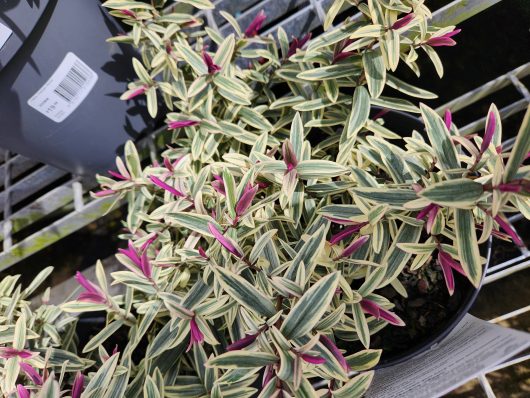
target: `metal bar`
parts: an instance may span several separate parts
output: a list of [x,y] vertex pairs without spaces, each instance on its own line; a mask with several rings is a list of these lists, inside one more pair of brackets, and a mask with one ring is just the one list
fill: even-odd
[[219,32],[219,28],[217,23],[214,17],[212,10],[206,10],[205,13],[206,19],[208,23],[209,28],[210,27],[217,32]]
[[67,175],[68,173],[64,171],[48,165],[46,165],[15,183],[6,190],[0,193],[0,207],[3,207],[9,201],[12,206],[25,199],[59,179]]
[[487,275],[484,279],[484,284],[488,284],[520,271],[530,268],[530,260],[524,262],[506,269],[504,270],[491,275]]
[[10,174],[11,165],[9,161],[10,159],[10,154],[7,150],[4,155],[4,159],[5,163],[4,166],[4,177],[3,181],[5,190],[4,192],[5,198],[3,206],[3,216],[6,221],[3,226],[2,231],[4,237],[3,248],[4,250],[8,250],[12,245],[12,239],[11,235],[12,231],[12,224],[9,218],[11,214],[11,172]]
[[488,370],[488,373],[503,369],[510,366],[521,363],[530,359],[530,354],[526,354],[528,355],[525,355],[503,363],[496,366]]
[[[74,277],[71,277],[50,287],[50,299],[48,303],[58,305],[67,301],[74,299],[80,286]],[[123,266],[113,255],[100,261],[104,264],[104,271],[110,281],[112,271],[113,272],[123,270]],[[96,266],[95,264],[83,269],[83,274],[90,280],[96,280]],[[119,284],[108,286],[110,295],[116,295],[123,294],[125,290],[124,285]],[[43,295],[36,295],[31,298],[32,303],[39,305]]]
[[489,322],[494,323],[498,323],[515,317],[523,314],[530,311],[530,305],[527,306],[519,309],[518,309],[489,320]]
[[83,193],[83,187],[80,181],[74,181],[72,184],[73,195],[74,205],[76,211],[81,211],[84,206]]
[[509,74],[508,76],[510,80],[516,89],[519,91],[526,101],[530,103],[530,93],[524,84],[513,74]]
[[485,374],[481,374],[478,378],[480,384],[485,393],[487,398],[496,398],[496,397],[491,387],[491,386],[486,377]]
[[326,14],[322,6],[322,4],[320,0],[310,0],[310,2],[314,10],[318,17],[321,24],[323,25],[325,20]]
[[[276,33],[277,29],[281,26],[286,32],[289,37],[297,37],[314,29],[320,24],[320,21],[313,9],[312,4],[307,4],[305,7],[301,8],[287,18],[283,19],[277,24],[271,27],[264,32],[265,35]],[[327,5],[331,3],[331,1],[323,0],[323,7],[327,8]],[[303,1],[302,3],[307,3],[307,1]]]
[[93,201],[84,206],[83,210],[79,211],[75,211],[71,213],[47,227],[35,233],[23,241],[14,245],[9,251],[0,253],[0,271],[4,270],[23,259],[40,250],[52,244],[76,231],[101,217],[101,215],[108,211],[114,202],[114,198],[102,198]]
[[512,223],[519,221],[525,218],[522,214],[514,214],[509,217],[509,221]]
[[[279,19],[292,10],[303,6],[303,8],[295,13],[295,15],[301,12],[310,12],[313,6],[306,0],[269,0],[267,1],[258,3],[237,16],[237,21],[243,29],[250,24],[250,23],[261,10],[266,10],[267,20],[265,21],[274,21]],[[268,29],[264,33],[264,35],[275,32],[279,26],[283,26],[289,18],[283,19],[279,23]],[[229,34],[233,30],[230,25],[225,23],[220,28],[222,34],[225,35]]]
[[436,109],[437,114],[442,114],[447,109],[451,109],[452,112],[456,112],[508,86],[511,84],[510,75],[520,79],[524,78],[530,74],[530,62],[525,64],[524,64],[513,70],[484,84],[479,87],[464,94],[442,105]]
[[[63,207],[72,201],[72,188],[66,185],[61,185],[37,199],[32,203],[16,212],[7,220],[2,223],[2,231],[4,228],[4,224],[8,222],[12,223],[11,232],[14,233],[22,230],[29,225],[45,217],[55,211]],[[0,240],[4,239],[5,234],[0,234]]]
[[487,275],[492,274],[507,267],[512,265],[529,257],[530,257],[530,252],[526,251],[521,255],[496,265],[492,267],[488,267],[487,274]]
[[[528,106],[528,103],[526,99],[521,99],[499,110],[499,113],[502,119],[505,119],[519,112],[526,110]],[[483,128],[484,128],[486,121],[486,117],[484,117],[467,125],[459,129],[460,133],[464,135],[470,134]]]
[[21,155],[15,155],[11,157],[5,163],[0,166],[0,188],[4,186],[4,181],[6,170],[8,167],[10,171],[9,170],[11,180],[15,179],[32,168],[38,165],[39,162]]
[[150,159],[153,164],[157,161],[158,153],[157,148],[155,144],[153,135],[147,135],[146,140],[147,146],[149,150],[149,155]]
[[441,26],[447,26],[456,25],[472,17],[494,5],[500,2],[502,0],[456,0],[436,11],[433,15],[433,22]]

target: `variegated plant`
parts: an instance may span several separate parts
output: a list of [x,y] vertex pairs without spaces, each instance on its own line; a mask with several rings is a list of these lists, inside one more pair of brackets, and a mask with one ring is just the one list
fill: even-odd
[[[59,397],[59,380],[65,385],[77,385],[79,392],[82,384],[82,372],[94,365],[95,361],[78,356],[75,332],[77,317],[68,316],[56,305],[49,304],[50,289],[46,290],[39,299],[40,305],[34,308],[36,303],[31,303],[30,298],[51,273],[54,268],[48,267],[35,276],[31,283],[25,289],[18,283],[19,275],[7,276],[0,282],[0,387],[3,396],[25,398],[34,392],[34,396],[45,397]],[[54,378],[54,371],[58,379]]]
[[[128,199],[129,210],[126,222],[128,247],[116,255],[125,268],[112,274],[113,283],[123,286],[123,295],[111,296],[101,264],[97,268],[97,284],[77,275],[84,291],[76,299],[61,306],[66,313],[106,310],[108,323],[82,350],[92,367],[84,371],[88,384],[78,375],[72,397],[90,397],[359,397],[367,390],[382,351],[370,348],[370,337],[388,324],[404,326],[379,289],[389,285],[402,295],[407,293],[399,278],[402,271],[428,267],[443,273],[450,294],[454,289],[453,270],[465,274],[474,285],[479,286],[484,269],[478,246],[492,236],[519,239],[503,214],[518,211],[530,218],[528,166],[522,166],[530,147],[529,115],[510,153],[501,149],[501,121],[495,106],[490,109],[484,136],[461,136],[448,111],[443,119],[427,106],[381,95],[386,86],[411,96],[429,99],[436,96],[392,76],[400,60],[417,73],[418,48],[426,52],[441,75],[442,68],[433,47],[453,44],[454,27],[439,29],[427,25],[430,13],[421,0],[334,1],[330,7],[322,36],[289,40],[281,29],[274,35],[258,35],[266,17],[263,12],[243,31],[233,17],[221,12],[235,32],[225,37],[195,16],[173,9],[162,11],[165,1],[110,0],[103,4],[132,28],[130,33],[111,40],[138,46],[143,59],[133,61],[139,80],[131,84],[123,99],[146,95],[150,113],[156,116],[158,93],[163,99],[173,143],[162,153],[162,162],[143,167],[134,144],[126,144],[124,161],[117,159],[117,170],[98,177],[103,189],[93,195]],[[405,139],[384,125],[384,112],[389,109],[421,113],[427,133],[415,131]],[[330,27],[346,3],[354,3],[361,14]],[[106,351],[113,335],[125,329],[129,341],[110,356]],[[57,390],[72,387],[73,377],[58,377]],[[180,1],[199,8],[212,8],[208,0]],[[313,387],[315,380],[327,380],[325,389]],[[3,391],[15,391],[13,375]],[[56,387],[48,369],[43,378]],[[372,106],[384,109],[370,117]],[[29,379],[32,390],[40,388]]]

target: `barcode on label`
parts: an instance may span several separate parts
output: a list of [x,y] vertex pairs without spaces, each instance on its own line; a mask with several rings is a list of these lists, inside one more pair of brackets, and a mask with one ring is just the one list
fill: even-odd
[[54,92],[63,98],[70,103],[80,91],[86,83],[89,76],[90,71],[84,70],[83,65],[76,61],[63,80],[59,84],[55,89]]
[[65,119],[80,105],[90,92],[94,86],[98,78],[97,74],[85,63],[73,53],[68,53],[57,69],[39,91],[28,100],[28,105],[35,109],[52,120],[59,123]]

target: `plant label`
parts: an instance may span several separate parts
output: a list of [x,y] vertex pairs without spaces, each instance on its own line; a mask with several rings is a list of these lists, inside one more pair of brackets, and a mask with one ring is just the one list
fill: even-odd
[[429,350],[403,363],[379,370],[376,370],[373,383],[367,394],[367,398],[394,398],[398,397],[417,398],[434,398],[439,397],[449,392],[507,360],[530,346],[530,333],[523,332],[499,326],[476,318],[468,314],[449,335],[440,343]]
[[85,63],[73,53],[69,52],[65,57],[59,66],[48,80],[28,101],[28,105],[35,109],[53,121],[59,123],[63,121],[80,105],[90,92],[98,79],[98,75]]

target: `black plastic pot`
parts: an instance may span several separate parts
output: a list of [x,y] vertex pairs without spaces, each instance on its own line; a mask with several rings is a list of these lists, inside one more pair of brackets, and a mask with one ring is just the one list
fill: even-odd
[[[455,273],[455,282],[463,294],[459,309],[431,333],[428,337],[417,342],[405,351],[386,356],[383,354],[381,359],[376,368],[382,368],[392,366],[408,360],[416,356],[437,346],[458,324],[469,311],[474,303],[478,295],[483,282],[483,280],[477,289],[462,275]],[[487,244],[486,248],[482,253],[487,259],[484,269],[484,275],[488,267],[491,256],[491,249],[492,243],[490,238]]]
[[[427,337],[416,342],[406,350],[387,356],[383,355],[381,361],[375,368],[383,368],[398,364],[422,353],[434,347],[440,342],[452,331],[468,312],[475,301],[481,287],[475,289],[466,278],[459,274],[454,273],[455,280],[461,294],[461,298],[458,309],[443,322]],[[403,136],[409,136],[413,129],[423,133],[424,126],[421,120],[409,114],[395,111],[391,111],[384,116],[386,126],[394,132],[399,133]],[[79,320],[77,330],[80,341],[80,347],[87,343],[92,336],[96,334],[104,327],[106,319],[104,313],[91,313],[82,315]],[[490,262],[492,244],[491,239],[481,248],[481,255],[486,258],[485,273]],[[120,337],[107,341],[106,345],[110,347],[115,342],[119,345]],[[143,352],[141,347],[136,353],[139,361]],[[374,109],[374,115],[381,109]],[[260,384],[258,382],[255,386],[259,388]],[[393,326],[386,326],[390,328]]]
[[150,119],[142,102],[128,103],[120,100],[119,96],[126,88],[126,83],[136,78],[130,60],[136,54],[131,47],[105,43],[106,39],[119,33],[121,29],[115,20],[108,16],[98,0],[14,0],[0,2],[0,32],[9,29],[13,33],[5,40],[0,39],[0,145],[9,150],[78,174],[90,174],[111,167],[124,142],[149,130],[147,124]]
[[[461,294],[461,301],[458,310],[449,317],[441,324],[427,337],[416,342],[408,349],[404,351],[385,356],[384,351],[379,363],[376,368],[383,368],[398,364],[416,356],[434,347],[439,343],[452,331],[468,312],[474,303],[482,285],[482,280],[479,288],[475,288],[465,277],[455,272],[455,282],[459,287]],[[403,136],[409,136],[413,130],[424,133],[424,124],[420,119],[408,113],[396,111],[391,111],[383,116],[385,122],[385,126],[394,132]],[[486,264],[484,270],[484,275],[488,267],[490,261],[492,244],[491,239],[481,249],[481,253],[486,259]],[[373,115],[377,114],[382,109],[373,109]]]
[[[103,311],[99,311],[95,312],[89,312],[80,314],[77,321],[76,329],[76,333],[78,340],[78,347],[82,348],[107,325],[107,313]],[[116,349],[120,352],[126,347],[129,341],[129,326],[123,326],[102,343],[109,354],[115,349]],[[145,352],[148,343],[147,338],[144,336],[132,354],[132,358],[134,362],[139,363],[145,356]]]

